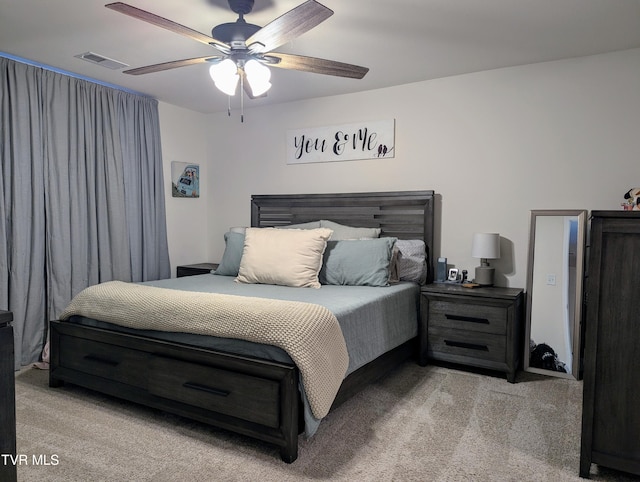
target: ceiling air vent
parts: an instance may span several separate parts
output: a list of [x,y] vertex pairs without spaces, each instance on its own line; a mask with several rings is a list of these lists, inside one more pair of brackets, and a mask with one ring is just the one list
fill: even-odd
[[115,70],[123,68],[129,65],[92,52],[86,52],[81,54],[75,55],[74,57],[96,64],[107,68]]

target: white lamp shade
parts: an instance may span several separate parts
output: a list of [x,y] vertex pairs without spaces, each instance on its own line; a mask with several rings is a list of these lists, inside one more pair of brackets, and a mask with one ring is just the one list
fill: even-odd
[[220,90],[230,96],[236,95],[235,93],[239,78],[236,65],[232,60],[227,58],[221,62],[213,64],[209,69],[210,75],[216,86]]
[[500,258],[500,235],[496,233],[477,233],[473,235],[472,252],[472,257],[486,259],[495,259]]

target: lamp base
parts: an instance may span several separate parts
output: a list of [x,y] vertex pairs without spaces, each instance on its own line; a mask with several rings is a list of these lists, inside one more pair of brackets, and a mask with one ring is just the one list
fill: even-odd
[[493,267],[486,267],[480,266],[475,268],[475,277],[474,282],[482,286],[493,286],[494,282],[494,271],[495,271]]

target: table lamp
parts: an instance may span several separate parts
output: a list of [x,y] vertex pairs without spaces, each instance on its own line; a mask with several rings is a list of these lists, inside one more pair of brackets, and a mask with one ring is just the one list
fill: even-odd
[[492,286],[494,282],[494,268],[489,266],[488,259],[496,259],[500,257],[500,235],[496,233],[477,233],[473,235],[472,252],[472,257],[481,259],[481,265],[475,268],[475,277],[474,282],[482,286]]

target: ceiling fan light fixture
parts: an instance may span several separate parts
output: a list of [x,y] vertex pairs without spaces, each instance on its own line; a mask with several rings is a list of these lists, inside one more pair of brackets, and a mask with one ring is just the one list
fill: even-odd
[[235,95],[239,77],[236,64],[230,59],[228,58],[220,62],[210,66],[209,73],[216,87],[227,95],[231,96]]
[[272,85],[270,82],[271,73],[270,69],[255,59],[250,59],[245,63],[244,70],[250,87],[254,96],[256,97],[260,96],[269,90]]

